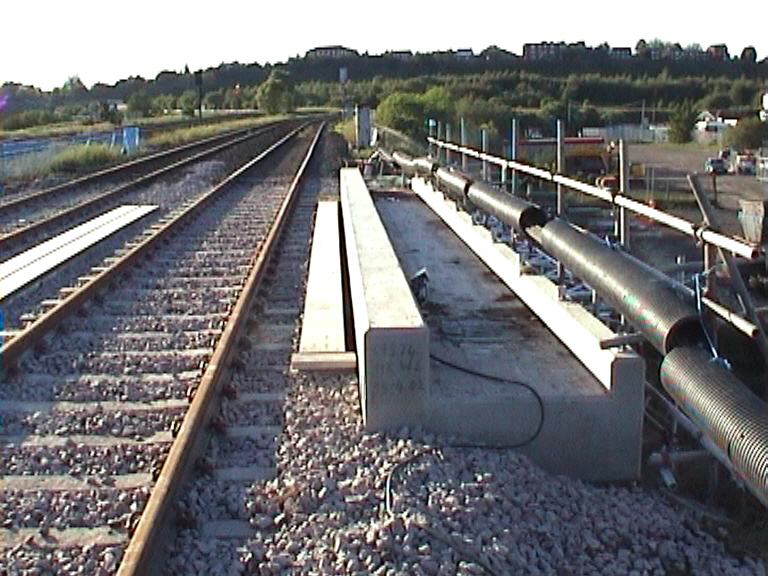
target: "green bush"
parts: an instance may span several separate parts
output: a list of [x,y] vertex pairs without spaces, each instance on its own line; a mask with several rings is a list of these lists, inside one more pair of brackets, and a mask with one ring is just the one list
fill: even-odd
[[686,143],[692,141],[692,131],[696,121],[697,116],[697,112],[690,100],[687,100],[674,107],[669,120],[669,129],[668,133],[669,141],[673,143]]
[[764,142],[768,141],[768,123],[760,121],[757,117],[751,117],[740,120],[735,127],[729,129],[726,135],[726,143],[729,145],[739,149],[756,149],[761,147]]
[[51,112],[46,110],[26,110],[9,115],[2,120],[2,128],[9,131],[26,129],[27,128],[55,123],[57,120],[56,116]]
[[55,172],[72,173],[84,173],[91,172],[108,165],[117,163],[121,157],[121,152],[118,148],[114,148],[101,144],[87,144],[67,148],[55,154],[51,161],[51,170]]

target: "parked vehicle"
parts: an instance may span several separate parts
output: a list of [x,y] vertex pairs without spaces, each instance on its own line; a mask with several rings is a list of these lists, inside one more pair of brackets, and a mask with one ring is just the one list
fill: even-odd
[[754,156],[750,154],[742,154],[736,156],[735,166],[737,174],[756,175],[756,160]]
[[727,164],[722,158],[716,157],[711,157],[706,160],[705,165],[705,169],[708,174],[714,173],[715,174],[727,174],[728,170]]

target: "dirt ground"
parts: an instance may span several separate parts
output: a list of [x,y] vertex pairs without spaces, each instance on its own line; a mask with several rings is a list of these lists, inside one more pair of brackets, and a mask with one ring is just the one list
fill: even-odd
[[[653,184],[654,196],[663,200],[667,194],[667,190],[671,189],[673,198],[684,199],[690,188],[684,177],[690,173],[697,173],[702,186],[715,206],[722,231],[731,235],[743,237],[744,233],[736,215],[740,209],[739,200],[759,200],[768,194],[768,183],[759,182],[755,176],[731,174],[717,176],[714,182],[712,177],[704,172],[704,164],[707,158],[716,156],[718,151],[717,147],[695,144],[677,145],[663,143],[659,144],[630,144],[629,154],[631,163],[641,163],[645,168],[646,174],[654,173]],[[671,203],[663,209],[694,221],[701,221],[701,215],[691,195],[687,201]],[[641,196],[651,188],[651,178],[646,178],[645,182],[634,186],[635,194]]]
[[[647,173],[651,168],[661,176],[662,182],[664,177],[683,178],[689,173],[698,173],[702,183],[708,191],[712,192],[712,177],[704,173],[704,164],[707,158],[716,156],[718,151],[716,147],[707,147],[695,144],[678,145],[664,144],[634,144],[630,146],[630,162],[644,164]],[[728,174],[717,176],[716,182],[718,197],[718,204],[724,209],[739,210],[738,202],[740,198],[753,200],[762,199],[764,193],[768,192],[768,186],[758,181],[755,176],[747,175]],[[659,182],[658,189],[663,186]]]

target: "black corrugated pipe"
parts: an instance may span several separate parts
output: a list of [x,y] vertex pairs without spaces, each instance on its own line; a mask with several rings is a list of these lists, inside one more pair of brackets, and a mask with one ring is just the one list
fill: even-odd
[[440,165],[428,157],[420,157],[413,160],[413,165],[417,174],[421,176],[426,178],[430,178]]
[[415,174],[415,168],[413,160],[410,156],[401,152],[397,151],[392,154],[394,160],[400,167],[405,174],[410,176]]
[[463,207],[467,201],[466,194],[469,187],[473,181],[460,172],[441,167],[436,170],[435,175],[439,188],[449,197]]
[[474,182],[468,189],[467,195],[470,202],[479,209],[494,216],[517,231],[523,233],[531,226],[543,226],[547,220],[546,213],[538,206],[500,190],[484,182]]
[[764,505],[768,506],[768,411],[765,404],[730,372],[719,364],[712,361],[710,355],[702,349],[690,347],[679,347],[667,354],[661,365],[661,384],[696,425],[727,454],[735,470],[744,480],[755,495]]
[[649,277],[648,272],[617,250],[591,235],[583,232],[561,219],[555,219],[545,224],[537,238],[546,252],[562,263],[597,292],[606,302],[618,311],[649,340],[658,351],[665,354],[679,345],[704,342],[704,333],[698,315],[693,307],[683,302],[670,287]]

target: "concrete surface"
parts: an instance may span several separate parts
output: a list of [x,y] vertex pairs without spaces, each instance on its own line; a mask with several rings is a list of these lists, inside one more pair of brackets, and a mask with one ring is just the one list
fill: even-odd
[[493,244],[485,230],[479,230],[439,196],[435,197],[465,236],[470,236],[476,250],[487,254],[507,283],[514,284],[582,358],[580,362],[527,305],[497,278],[436,214],[414,195],[377,195],[376,206],[407,276],[424,267],[429,275],[429,301],[421,308],[430,330],[431,374],[429,409],[423,424],[437,432],[455,435],[465,441],[517,447],[549,471],[597,481],[626,480],[639,476],[643,406],[643,363],[636,355],[612,350],[600,351],[599,340],[614,334],[577,305],[557,303],[555,286],[544,278],[521,275],[513,251]]
[[354,324],[361,401],[364,425],[371,430],[394,429],[404,425],[413,425],[423,422],[426,417],[429,397],[429,331],[416,307],[407,282],[360,172],[356,168],[341,169],[340,194]]

